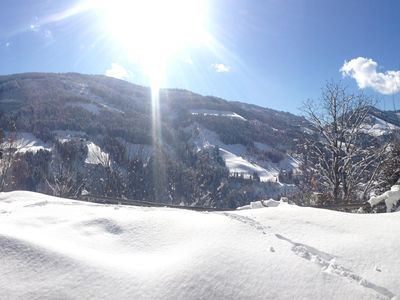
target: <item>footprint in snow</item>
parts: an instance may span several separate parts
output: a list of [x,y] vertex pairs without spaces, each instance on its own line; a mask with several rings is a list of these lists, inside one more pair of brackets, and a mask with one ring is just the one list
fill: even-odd
[[312,262],[320,266],[322,271],[326,273],[338,276],[345,279],[350,280],[366,288],[374,290],[375,292],[388,299],[396,299],[396,296],[390,291],[384,287],[375,284],[367,280],[361,276],[339,264],[336,261],[336,257],[332,255],[305,244],[295,242],[286,237],[279,234],[275,234],[276,237],[280,239],[288,242],[293,245],[291,250],[298,256],[302,258]]

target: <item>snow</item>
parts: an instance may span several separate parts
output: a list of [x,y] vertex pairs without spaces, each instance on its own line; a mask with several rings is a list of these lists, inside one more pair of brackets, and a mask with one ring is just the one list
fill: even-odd
[[[220,150],[220,154],[231,174],[235,173],[239,173],[246,178],[248,178],[256,172],[259,176],[261,181],[266,182],[276,182],[280,170],[273,165],[263,161],[263,166],[260,166],[260,163],[256,162],[247,153],[246,147],[241,144],[225,144],[220,140],[218,135],[214,132],[196,125],[187,128],[187,130],[195,131],[196,133],[191,141],[197,148],[198,150],[205,149],[216,146],[218,146]],[[255,147],[261,147],[268,148],[269,146],[258,142]]]
[[40,139],[36,138],[33,134],[25,132],[17,132],[11,137],[9,132],[7,135],[7,139],[1,145],[2,149],[11,147],[15,149],[17,153],[31,152],[35,153],[40,150],[44,150],[51,151],[51,148],[44,142]]
[[2,299],[396,299],[400,294],[400,231],[400,213],[361,215],[287,205],[258,209],[224,212],[206,213],[166,208],[150,208],[104,205],[100,205],[52,197],[30,192],[0,193],[0,286]]
[[109,154],[103,151],[97,144],[92,141],[91,142],[85,132],[79,131],[61,130],[57,130],[52,132],[54,132],[56,136],[56,139],[62,143],[70,141],[80,141],[87,146],[88,152],[85,162],[87,164],[97,165],[99,164],[103,166],[110,166],[111,160]]
[[267,170],[254,163],[252,163],[224,149],[220,148],[220,155],[224,160],[227,167],[231,173],[235,173],[242,174],[246,177],[252,176],[256,172],[260,178],[260,181],[265,182],[276,182],[278,175],[278,171],[272,170]]
[[273,200],[275,199],[268,199],[270,200],[265,200],[252,202],[251,201],[249,205],[242,206],[237,208],[237,210],[250,209],[255,209],[269,207],[276,207],[284,203],[284,202]]
[[82,131],[62,130],[57,130],[53,131],[57,140],[63,143],[66,142],[73,140],[78,140],[85,139],[87,135],[86,133]]
[[242,121],[246,121],[246,119],[238,114],[234,113],[236,112],[226,111],[215,110],[201,109],[193,109],[189,110],[192,115],[207,115],[214,116],[225,117],[242,120]]
[[124,114],[124,112],[120,110],[100,102],[87,103],[81,102],[70,102],[65,104],[65,106],[70,107],[76,107],[84,109],[93,114],[98,115],[102,109],[122,114]]
[[372,207],[373,207],[382,202],[385,202],[386,206],[387,212],[391,212],[396,205],[397,203],[400,199],[400,185],[395,185],[393,186],[392,186],[390,191],[386,191],[386,192],[379,196],[375,196],[370,198],[369,202],[371,206]]
[[362,128],[361,128],[363,132],[372,136],[378,137],[389,134],[391,131],[400,129],[399,127],[393,124],[387,122],[379,118],[375,117],[371,117],[373,124],[363,124]]
[[99,146],[92,142],[88,142],[87,145],[88,150],[87,159],[86,157],[85,163],[89,164],[93,164],[95,165],[99,164],[103,166],[109,166],[110,162],[109,155],[108,153],[103,152]]
[[[109,154],[102,151],[100,147],[90,140],[86,133],[82,131],[62,130],[56,130],[52,132],[54,132],[58,141],[63,142],[67,142],[73,140],[79,141],[83,141],[87,145],[88,149],[88,155],[85,162],[89,164],[99,164],[105,165],[109,164]],[[129,159],[139,156],[146,161],[150,158],[153,152],[153,148],[151,145],[137,144],[130,143],[122,138],[117,138],[120,143],[126,148],[126,153]]]
[[[220,139],[217,133],[195,124],[186,128],[186,131],[191,131],[193,136],[190,141],[198,150],[205,149],[216,146],[218,146],[220,150],[220,154],[231,174],[239,173],[246,178],[252,177],[255,171],[258,174],[261,182],[276,182],[281,186],[285,186],[285,184],[280,183],[278,179],[280,170],[295,170],[299,168],[299,161],[293,157],[287,154],[283,160],[276,164],[266,161],[258,161],[253,155],[249,154],[245,146],[241,144],[224,144]],[[274,149],[265,143],[255,142],[255,147],[259,150],[264,151]]]
[[96,103],[99,105],[104,109],[110,111],[121,114],[125,114],[124,113],[123,111],[116,108],[110,106],[103,103]]
[[66,104],[67,106],[78,107],[87,110],[93,114],[97,114],[100,112],[101,108],[110,111],[118,113],[124,114],[124,112],[120,110],[110,106],[102,103],[103,99],[92,92],[89,86],[85,83],[79,83],[68,81],[69,82],[64,82],[69,88],[71,92],[78,96],[83,96],[88,99],[92,100],[92,103],[80,102],[70,102]]

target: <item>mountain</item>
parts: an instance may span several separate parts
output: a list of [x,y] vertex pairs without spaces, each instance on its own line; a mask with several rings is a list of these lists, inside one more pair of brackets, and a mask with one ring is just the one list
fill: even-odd
[[[224,207],[236,207],[261,198],[278,197],[293,190],[293,179],[280,175],[294,172],[298,166],[295,153],[297,143],[306,136],[313,134],[310,124],[303,117],[250,104],[228,101],[210,96],[204,96],[180,89],[160,89],[159,114],[154,112],[154,105],[149,88],[105,76],[70,73],[65,74],[27,73],[0,77],[0,125],[8,139],[11,135],[19,161],[7,176],[5,190],[22,189],[60,195],[77,197],[83,193],[107,196],[132,198],[167,203]],[[397,127],[396,112],[383,112],[376,109],[371,111],[371,117],[365,129],[369,135],[385,134],[384,121]],[[153,124],[158,124],[160,130],[155,130]],[[159,120],[153,120],[154,115],[159,115]]]
[[375,107],[371,107],[369,111],[369,115],[365,123],[365,132],[372,136],[378,137],[383,136],[387,136],[394,132],[400,130],[400,111],[395,110],[393,111],[384,111],[379,109]]

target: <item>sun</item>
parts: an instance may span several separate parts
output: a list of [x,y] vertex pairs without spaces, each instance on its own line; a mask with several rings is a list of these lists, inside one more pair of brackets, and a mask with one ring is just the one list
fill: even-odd
[[207,8],[205,0],[94,0],[90,4],[97,10],[104,26],[107,35],[115,41],[129,57],[130,60],[141,65],[144,69],[148,76],[153,77],[163,69],[168,61],[175,55],[179,54],[189,47],[193,45],[206,43],[207,38],[206,23]]
[[[107,38],[112,40],[113,46],[117,45],[118,56],[127,55],[128,60],[141,66],[150,81],[151,91],[152,128],[153,145],[162,145],[159,97],[159,91],[166,69],[166,65],[177,55],[181,54],[185,58],[185,50],[197,44],[207,44],[210,39],[206,29],[207,13],[206,0],[86,0],[84,8],[95,11],[99,18],[100,23],[105,32],[103,33]],[[166,177],[161,167],[159,171],[155,176],[159,178]],[[163,161],[161,156],[156,159],[156,164],[163,166]]]

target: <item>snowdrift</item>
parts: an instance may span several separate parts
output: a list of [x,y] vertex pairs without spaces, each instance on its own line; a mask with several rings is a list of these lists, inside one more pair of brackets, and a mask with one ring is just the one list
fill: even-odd
[[27,192],[0,193],[0,282],[1,298],[6,299],[400,299],[400,213],[369,215],[356,215],[311,208],[304,208],[288,205],[230,212],[207,213],[165,208],[126,207],[94,204],[58,198]]
[[370,203],[371,207],[375,207],[377,205],[382,202],[385,202],[387,212],[391,212],[395,208],[397,204],[400,200],[400,185],[395,185],[391,187],[391,190],[387,191],[381,195],[372,197],[371,198],[368,202]]

